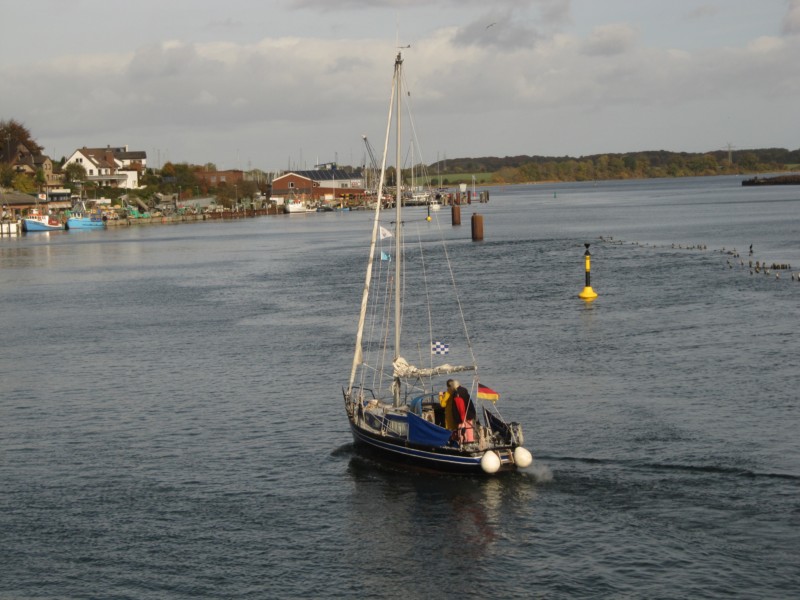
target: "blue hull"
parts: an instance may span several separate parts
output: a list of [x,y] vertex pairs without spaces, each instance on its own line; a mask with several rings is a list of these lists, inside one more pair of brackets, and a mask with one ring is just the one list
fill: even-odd
[[27,219],[23,219],[23,230],[27,232],[44,231],[58,231],[64,229],[63,225],[54,226],[45,224],[39,221]]
[[107,224],[100,218],[95,219],[71,217],[67,222],[66,229],[70,230],[75,229],[103,229]]
[[[351,419],[350,423],[355,445],[368,451],[379,458],[398,464],[418,469],[442,472],[476,475],[486,475],[481,466],[482,453],[466,454],[455,450],[416,447],[399,438],[392,438],[381,436],[365,430],[354,424]],[[511,449],[506,452],[500,452],[501,463],[500,472],[517,470],[511,455]]]

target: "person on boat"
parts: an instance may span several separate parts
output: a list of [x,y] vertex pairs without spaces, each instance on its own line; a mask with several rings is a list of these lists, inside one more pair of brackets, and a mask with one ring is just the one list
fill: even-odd
[[460,385],[458,381],[452,379],[447,381],[447,390],[442,398],[441,403],[445,410],[445,427],[454,431],[459,442],[474,442],[474,437],[476,413],[474,404],[467,389]]
[[444,411],[444,427],[452,431],[455,431],[457,427],[457,423],[455,415],[455,402],[453,401],[455,389],[454,385],[455,381],[451,379],[447,381],[447,389],[442,393],[440,393],[440,404]]

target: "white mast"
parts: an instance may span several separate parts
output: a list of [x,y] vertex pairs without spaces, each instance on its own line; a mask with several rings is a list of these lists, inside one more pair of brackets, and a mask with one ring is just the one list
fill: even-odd
[[370,250],[362,299],[357,333],[356,344],[347,393],[350,398],[358,365],[362,363],[363,357],[362,348],[363,332],[367,311],[372,269],[379,228],[381,202],[385,180],[386,164],[392,117],[392,112],[397,79],[399,75],[396,62],[389,107],[389,113],[387,121],[386,133],[377,196],[377,203],[371,238]]
[[[402,231],[401,214],[402,210],[401,173],[401,141],[400,136],[401,126],[401,104],[402,60],[401,53],[399,51],[395,62],[396,108],[396,193],[395,205],[396,210],[395,235],[395,336],[394,359],[400,358],[402,280],[401,276],[402,270]],[[397,375],[394,380],[394,406],[400,406],[400,379]]]

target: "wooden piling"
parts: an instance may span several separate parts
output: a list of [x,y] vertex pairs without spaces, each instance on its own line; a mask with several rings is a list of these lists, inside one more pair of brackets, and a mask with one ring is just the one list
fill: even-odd
[[460,205],[455,204],[451,206],[451,224],[454,226],[461,226]]
[[471,225],[472,223],[472,241],[483,241],[484,237],[483,226],[483,216],[476,213],[472,215]]

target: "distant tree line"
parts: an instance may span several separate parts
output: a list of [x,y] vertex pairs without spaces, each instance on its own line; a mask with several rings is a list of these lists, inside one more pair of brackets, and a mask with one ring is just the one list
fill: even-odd
[[492,173],[492,183],[514,183],[552,181],[580,181],[695,176],[780,171],[799,168],[800,162],[800,149],[792,151],[781,148],[722,151],[704,153],[672,152],[660,150],[618,154],[603,154],[580,157],[515,156],[502,158],[492,157],[452,159],[429,166],[429,170],[451,174],[468,173]]
[[[579,157],[518,156],[447,159],[427,166],[418,165],[413,169],[402,169],[403,181],[412,181],[412,172],[427,172],[426,176],[417,180],[420,184],[425,181],[447,185],[459,182],[475,180],[482,184],[497,184],[551,181],[581,181],[775,172],[800,168],[800,149],[792,151],[782,148],[720,150],[704,153],[671,152],[662,150],[614,154],[602,154]],[[160,170],[149,168],[141,174],[140,182],[145,188],[138,190],[106,188],[93,190],[113,198],[125,193],[147,198],[155,193],[172,194],[179,192],[182,199],[212,194],[227,203],[269,192],[269,178],[265,172],[255,168],[236,184],[221,182],[211,186],[201,172],[217,171],[213,162],[202,165],[166,162]],[[31,176],[12,170],[11,163],[18,144],[23,143],[32,153],[40,153],[43,149],[34,139],[27,127],[13,119],[0,121],[0,185],[32,194],[44,184],[43,172]],[[85,191],[94,185],[86,181],[86,171],[78,164],[63,166],[67,158],[54,162],[54,170],[63,173],[66,187],[72,188],[82,184]],[[366,176],[364,167],[339,166],[354,176]],[[394,170],[390,168],[386,179],[391,185],[395,178]]]

